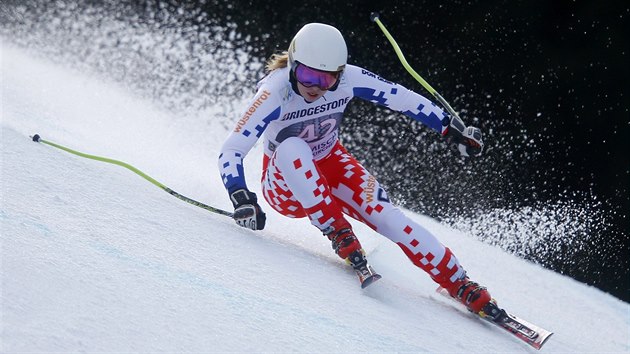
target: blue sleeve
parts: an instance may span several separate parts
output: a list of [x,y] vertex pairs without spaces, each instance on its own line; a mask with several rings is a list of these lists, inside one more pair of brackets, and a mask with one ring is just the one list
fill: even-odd
[[447,127],[449,122],[449,115],[434,103],[426,98],[402,86],[384,79],[366,70],[356,66],[348,65],[345,72],[347,82],[351,84],[354,96],[400,112],[407,116],[412,118],[443,134]]

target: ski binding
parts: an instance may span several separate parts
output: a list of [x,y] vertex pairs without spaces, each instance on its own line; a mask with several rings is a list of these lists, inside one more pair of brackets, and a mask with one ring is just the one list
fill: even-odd
[[[540,350],[553,333],[543,328],[533,324],[510,313],[498,307],[493,299],[478,316],[490,323],[506,331],[525,343],[536,349]],[[464,306],[459,302],[450,296],[447,290],[438,286],[437,292],[459,304],[457,305]]]

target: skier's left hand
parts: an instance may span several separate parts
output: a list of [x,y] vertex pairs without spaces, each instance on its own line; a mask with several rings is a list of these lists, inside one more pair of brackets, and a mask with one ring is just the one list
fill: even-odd
[[482,137],[482,133],[480,129],[475,127],[466,127],[458,117],[452,117],[446,136],[447,140],[456,146],[461,155],[465,157],[476,156],[480,156],[482,153],[484,145]]

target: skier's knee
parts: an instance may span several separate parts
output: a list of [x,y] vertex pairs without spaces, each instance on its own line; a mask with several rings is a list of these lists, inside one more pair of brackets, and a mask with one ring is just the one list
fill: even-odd
[[277,160],[281,165],[285,163],[293,163],[297,159],[304,158],[308,158],[312,159],[312,153],[310,148],[308,144],[303,140],[297,137],[290,137],[285,140],[280,144],[276,148],[275,154]]

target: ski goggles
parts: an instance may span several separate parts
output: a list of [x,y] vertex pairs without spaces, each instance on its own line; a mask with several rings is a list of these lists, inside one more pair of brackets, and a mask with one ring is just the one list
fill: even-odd
[[340,72],[334,72],[322,71],[314,69],[300,63],[299,63],[295,70],[295,76],[297,81],[301,84],[306,87],[312,87],[316,86],[323,90],[328,90],[336,84],[340,74]]

